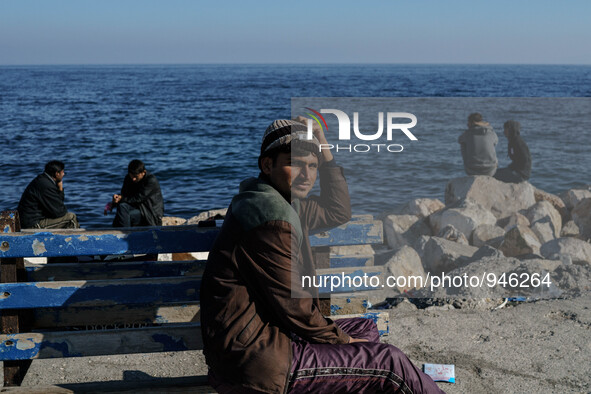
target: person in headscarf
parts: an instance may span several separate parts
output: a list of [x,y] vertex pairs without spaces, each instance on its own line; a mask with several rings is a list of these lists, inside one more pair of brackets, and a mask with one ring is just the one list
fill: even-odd
[[514,120],[510,120],[504,123],[504,134],[508,141],[508,155],[512,161],[508,167],[499,169],[494,176],[498,180],[508,183],[518,183],[529,179],[531,174],[531,155],[527,145],[520,135],[520,123]]

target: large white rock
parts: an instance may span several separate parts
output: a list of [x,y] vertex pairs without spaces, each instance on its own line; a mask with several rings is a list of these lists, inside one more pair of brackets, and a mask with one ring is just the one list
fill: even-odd
[[398,249],[405,245],[412,245],[420,235],[431,235],[431,230],[424,220],[414,215],[389,215],[384,218],[383,224],[384,232],[388,246],[394,249]]
[[512,228],[506,233],[503,241],[499,249],[500,249],[506,257],[513,257],[530,254],[539,254],[541,245],[536,235],[530,228],[518,225]]
[[570,216],[570,213],[565,204],[563,200],[558,196],[544,191],[540,189],[534,188],[534,195],[536,202],[547,201],[552,204],[553,207],[560,213],[563,223],[569,220]]
[[414,215],[423,218],[427,217],[433,213],[440,210],[446,206],[438,199],[418,198],[410,201],[401,208],[397,213],[403,215]]
[[527,210],[525,215],[528,219],[532,225],[537,221],[543,220],[548,217],[553,228],[554,238],[560,237],[560,232],[562,228],[562,219],[560,213],[554,208],[550,202],[546,201],[539,201]]
[[495,225],[485,224],[479,226],[473,231],[472,236],[472,245],[477,247],[481,247],[485,245],[500,246],[505,233],[505,229]]
[[565,223],[561,231],[561,237],[579,237],[580,233],[580,231],[578,227],[574,221],[572,220],[571,220]]
[[488,176],[470,176],[451,180],[447,185],[445,195],[445,201],[446,205],[452,204],[463,199],[467,199],[476,202],[486,209],[490,210],[497,218],[502,218],[523,209],[527,209],[535,203],[534,188],[529,182],[522,182],[517,184],[511,183],[505,183]]
[[585,198],[576,205],[571,212],[573,220],[578,227],[580,232],[580,237],[585,240],[591,239],[591,198]]
[[182,225],[186,224],[187,220],[187,219],[182,218],[178,217],[163,217],[162,220],[162,225],[165,226],[171,226]]
[[[419,288],[421,283],[418,277],[425,278],[425,272],[419,255],[411,246],[404,246],[399,250],[389,259],[385,265],[388,271],[389,275],[398,278],[395,283],[401,285],[396,287],[399,291],[403,292],[415,288]],[[413,280],[412,277],[418,278]]]
[[566,205],[567,209],[571,210],[581,201],[586,198],[591,198],[591,191],[587,189],[571,189],[561,195],[562,199]]
[[199,215],[191,217],[187,222],[186,224],[193,225],[191,224],[196,224],[211,217],[216,217],[214,216],[219,215],[225,217],[225,216],[227,212],[227,208],[222,208],[224,209],[215,209],[207,211],[201,212]]
[[496,224],[496,217],[489,211],[478,204],[468,200],[464,200],[429,216],[429,220],[433,234],[439,234],[440,230],[446,226],[451,225],[464,234],[469,240],[474,229],[483,224]]
[[525,227],[529,227],[531,223],[527,217],[520,213],[516,212],[507,217],[498,220],[497,225],[507,231],[514,227],[519,225]]
[[556,238],[554,230],[554,226],[551,221],[549,217],[543,217],[545,218],[535,221],[530,227],[533,232],[534,232],[541,244],[548,242]]
[[478,248],[472,246],[459,244],[459,243],[436,237],[421,236],[415,245],[415,248],[420,257],[426,272],[436,275],[442,272],[448,272],[454,269],[468,264],[469,260],[476,252]]
[[541,253],[545,258],[552,259],[559,259],[559,255],[566,255],[570,256],[573,262],[579,264],[583,263],[587,264],[591,264],[591,244],[576,238],[569,237],[565,238],[559,238],[546,243],[541,248]]

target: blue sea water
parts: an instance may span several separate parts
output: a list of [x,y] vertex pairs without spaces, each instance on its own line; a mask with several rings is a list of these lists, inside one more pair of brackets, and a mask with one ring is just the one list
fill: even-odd
[[[120,190],[127,164],[131,159],[140,158],[159,179],[163,191],[166,216],[190,217],[204,210],[227,206],[243,178],[258,174],[257,159],[262,133],[273,119],[291,117],[291,97],[530,97],[591,97],[591,66],[467,65],[144,65],[138,66],[38,66],[0,67],[0,133],[3,138],[0,153],[0,209],[15,209],[24,189],[50,159],[60,159],[66,163],[66,206],[77,214],[84,227],[109,227],[113,216],[103,217],[102,210],[112,194]],[[425,145],[406,150],[393,165],[381,166],[372,163],[373,186],[352,187],[354,213],[377,213],[415,197],[442,198],[448,179],[464,175],[456,138],[466,125],[462,119],[453,135],[432,129],[420,136]],[[546,112],[534,128],[523,122],[523,136],[532,150],[533,162],[532,184],[549,192],[556,193],[589,182],[591,135],[591,110],[584,101],[569,118],[570,122],[547,123],[553,116]],[[502,167],[509,164],[502,129],[505,113],[491,111],[489,119],[499,134],[497,153]],[[346,171],[355,174],[355,163],[337,156]],[[549,111],[569,111],[557,101],[548,104]],[[517,120],[522,120],[519,107],[507,112]],[[480,108],[465,108],[463,116]],[[526,115],[533,121],[536,117],[531,112]]]

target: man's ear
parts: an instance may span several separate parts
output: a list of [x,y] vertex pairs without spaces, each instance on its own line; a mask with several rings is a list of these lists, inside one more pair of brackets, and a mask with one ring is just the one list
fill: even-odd
[[267,156],[268,157],[263,157],[261,160],[261,168],[262,172],[266,175],[269,175],[271,171],[273,164],[273,160],[272,158]]

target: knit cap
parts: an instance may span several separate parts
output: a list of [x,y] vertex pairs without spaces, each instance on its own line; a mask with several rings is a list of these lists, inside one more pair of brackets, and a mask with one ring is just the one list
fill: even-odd
[[308,151],[314,153],[318,156],[320,144],[317,138],[313,135],[311,141],[308,137],[308,130],[306,125],[296,121],[284,119],[274,120],[267,128],[262,140],[259,162],[266,152],[276,148],[287,145],[291,145],[292,149]]

